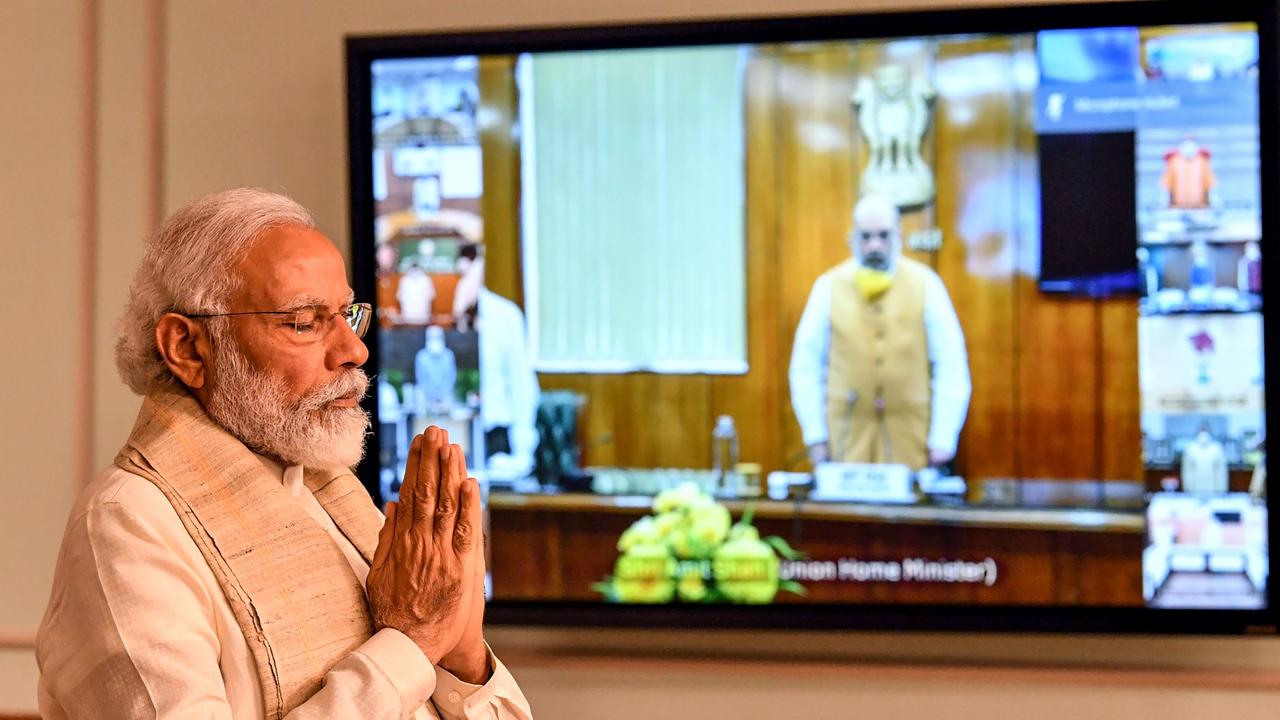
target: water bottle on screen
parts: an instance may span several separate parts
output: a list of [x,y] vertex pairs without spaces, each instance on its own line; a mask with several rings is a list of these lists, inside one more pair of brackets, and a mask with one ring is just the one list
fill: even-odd
[[738,461],[738,438],[733,419],[727,415],[718,416],[712,435],[712,467],[719,489],[723,492],[731,491],[737,489],[730,486],[729,480],[732,472]]

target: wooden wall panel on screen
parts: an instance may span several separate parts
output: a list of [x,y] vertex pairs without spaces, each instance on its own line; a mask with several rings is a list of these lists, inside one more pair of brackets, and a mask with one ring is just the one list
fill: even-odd
[[1095,326],[1097,310],[1095,302],[1089,299],[1047,295],[1040,292],[1034,278],[1018,276],[1018,318],[1017,331],[1020,348],[1018,376],[1019,392],[1017,447],[1019,477],[1072,480],[1097,478],[1098,456],[1099,415],[1097,405],[1100,381],[1098,331]]
[[583,463],[590,466],[696,468],[710,467],[710,432],[715,419],[710,406],[710,378],[702,375],[670,375],[650,373],[584,374],[541,373],[538,379],[543,390],[570,390],[584,395],[587,401],[579,418],[582,423]]
[[520,153],[518,135],[511,130],[518,121],[518,92],[515,79],[515,58],[508,56],[487,56],[480,59],[478,76],[479,96],[479,129],[482,158],[483,193],[481,203],[486,249],[486,287],[524,307],[520,235]]
[[621,395],[616,398],[620,402],[615,442],[624,465],[631,467],[677,468],[705,468],[710,466],[710,436],[714,421],[710,405],[710,377],[705,375],[680,375],[647,373],[617,375],[610,388]]
[[950,41],[939,46],[933,81],[939,92],[932,132],[935,139],[936,215],[943,243],[934,264],[948,291],[964,332],[973,391],[955,468],[970,480],[1015,476],[1014,444],[1016,403],[1015,303],[1014,284],[1019,237],[1017,167],[1028,160],[1015,143],[1020,124],[1019,103],[1025,100],[1014,87],[1012,65],[1015,49],[1007,37],[964,42]]
[[1102,340],[1100,361],[1101,385],[1099,410],[1101,417],[1099,478],[1110,480],[1128,480],[1141,481],[1144,476],[1140,411],[1137,329],[1137,298],[1112,298],[1101,303],[1099,327]]

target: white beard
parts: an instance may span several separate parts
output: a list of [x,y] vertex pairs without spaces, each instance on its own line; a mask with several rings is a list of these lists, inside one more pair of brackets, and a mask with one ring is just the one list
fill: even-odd
[[370,424],[369,414],[361,407],[326,407],[335,399],[354,396],[364,397],[370,380],[361,369],[350,370],[328,385],[308,392],[300,398],[291,398],[283,381],[278,377],[254,368],[228,338],[215,338],[211,393],[206,410],[213,419],[252,450],[289,466],[299,464],[310,468],[355,467],[364,456],[365,436]]

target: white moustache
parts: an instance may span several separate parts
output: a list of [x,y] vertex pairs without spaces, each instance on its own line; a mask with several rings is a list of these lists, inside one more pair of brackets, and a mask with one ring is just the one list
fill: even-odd
[[361,369],[354,369],[340,376],[332,382],[325,386],[309,393],[299,400],[298,407],[302,410],[319,410],[335,400],[353,397],[363,398],[368,390],[369,378]]

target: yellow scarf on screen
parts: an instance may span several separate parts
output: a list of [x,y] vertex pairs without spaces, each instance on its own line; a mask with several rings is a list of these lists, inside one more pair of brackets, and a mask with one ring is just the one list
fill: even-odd
[[[373,628],[363,588],[340,549],[246,446],[214,422],[192,396],[182,391],[166,390],[147,395],[129,439],[114,464],[155,484],[168,499],[218,581],[251,650],[262,687],[266,718],[281,718],[320,689],[325,672],[372,636]],[[364,488],[347,468],[320,471],[307,468],[303,482],[366,561],[371,561],[382,519]]]
[[892,283],[893,275],[888,272],[857,266],[854,275],[854,282],[860,294],[868,301],[874,301],[885,293]]

